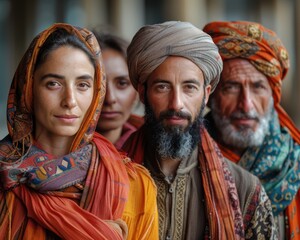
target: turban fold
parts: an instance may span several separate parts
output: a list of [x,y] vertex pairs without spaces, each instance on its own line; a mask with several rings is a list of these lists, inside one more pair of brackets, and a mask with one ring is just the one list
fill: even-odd
[[212,40],[210,36],[190,23],[186,22],[173,21],[169,21],[161,24],[147,25],[141,28],[134,36],[127,50],[128,59],[129,75],[133,86],[137,89],[138,84],[143,84],[151,73],[169,56],[178,56],[186,58],[190,60],[198,66],[202,70],[206,84],[211,84],[213,90],[217,84],[223,67],[222,60],[218,52],[218,49]]
[[215,43],[219,47],[219,52],[223,60],[238,58],[246,59],[267,77],[272,90],[274,101],[274,106],[278,113],[281,125],[288,127],[294,139],[298,142],[300,142],[300,135],[299,131],[282,107],[280,105],[282,85],[282,81],[286,75],[289,67],[289,61],[288,52],[276,34],[276,33],[258,23],[245,21],[234,21],[226,22],[221,21],[217,22],[212,22],[206,25],[203,30],[210,35]]

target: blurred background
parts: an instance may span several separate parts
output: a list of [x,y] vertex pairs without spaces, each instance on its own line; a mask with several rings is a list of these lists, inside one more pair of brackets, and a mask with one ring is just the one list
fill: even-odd
[[255,21],[260,23],[276,32],[288,50],[291,61],[291,67],[288,74],[283,83],[282,105],[299,128],[300,124],[300,109],[298,105],[300,92],[300,68],[300,0],[181,0],[0,0],[0,68],[1,76],[0,99],[0,140],[7,134],[6,119],[6,101],[11,80],[19,62],[34,36],[44,29],[56,22],[64,22],[87,28],[108,29],[114,33],[128,40],[132,38],[134,34],[141,26],[171,20],[189,21],[201,29],[209,21],[226,20],[240,20]]

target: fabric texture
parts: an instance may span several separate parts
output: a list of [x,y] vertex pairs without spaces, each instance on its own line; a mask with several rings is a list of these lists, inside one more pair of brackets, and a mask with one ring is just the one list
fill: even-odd
[[141,28],[134,36],[127,50],[127,56],[129,71],[129,75],[133,85],[137,90],[138,84],[143,84],[151,73],[169,56],[178,56],[186,58],[190,60],[198,66],[202,70],[206,84],[211,84],[213,91],[219,80],[220,74],[222,70],[222,60],[215,45],[211,39],[211,37],[188,22],[169,21],[161,24],[147,25]]
[[[205,203],[207,218],[206,222],[208,227],[204,236],[214,239],[251,239],[263,235],[270,239],[276,239],[276,231],[273,220],[270,203],[259,183],[257,179],[243,170],[243,172],[234,180],[228,166],[222,157],[216,145],[205,130],[201,133],[202,139],[202,145],[199,146],[199,150],[196,154],[198,167],[200,170],[201,180],[203,183],[203,196]],[[149,169],[156,183],[159,190],[158,198],[159,213],[164,212],[164,198],[166,198],[172,185],[166,187],[165,178],[159,172],[159,166],[155,167],[155,157],[151,158],[149,151],[150,144],[147,140],[147,131],[145,127],[142,127],[132,135],[125,144],[123,148],[133,160],[138,163],[143,164]],[[178,182],[177,190],[172,191],[177,194],[171,198],[176,198],[181,204],[188,199],[179,194],[184,194],[180,186],[184,188],[189,178],[184,176],[183,171],[179,170],[181,173],[175,176],[175,186]],[[235,181],[240,181],[239,178],[244,179],[244,174],[249,175],[246,184],[253,187],[240,186],[239,193],[246,193],[247,197],[243,201],[243,214],[241,211],[241,206],[238,198],[242,194],[238,194]],[[160,216],[160,238],[165,238],[165,230],[164,214]],[[181,225],[176,226],[176,234],[180,234],[179,230]],[[187,167],[189,172],[192,168],[193,164]],[[188,206],[183,206],[177,209],[183,210]],[[148,159],[148,165],[144,160]],[[234,171],[242,171],[241,167],[240,169]],[[262,223],[259,219],[264,219]],[[267,225],[262,224],[267,223]]]
[[[294,142],[286,128],[281,127],[278,120],[277,113],[273,110],[270,124],[269,131],[260,147],[252,147],[247,149],[240,157],[219,143],[219,146],[224,156],[231,161],[241,166],[259,178],[267,193],[271,201],[274,214],[274,216],[277,216],[284,211],[288,218],[286,222],[288,231],[287,234],[289,240],[292,236],[296,238],[300,237],[298,229],[300,223],[299,204],[300,201],[299,196],[300,181],[298,175],[299,175],[300,157],[300,146]],[[210,135],[217,139],[214,129],[215,129],[215,125],[210,113],[206,117],[208,125],[207,127]]]
[[294,140],[299,144],[300,142],[300,132],[283,108],[280,106],[282,83],[290,65],[288,53],[278,36],[271,30],[266,28],[258,23],[245,21],[233,21],[231,22],[211,22],[204,27],[203,31],[209,34],[218,47],[219,48],[219,52],[223,60],[238,58],[243,58],[248,60],[261,72],[267,76],[273,93],[274,105],[279,117],[281,125],[288,128]]
[[243,58],[248,60],[261,72],[266,75],[272,89],[275,110],[271,119],[269,133],[266,137],[261,147],[254,148],[250,148],[240,157],[235,154],[225,147],[220,145],[220,148],[225,157],[241,165],[246,169],[258,176],[265,188],[272,203],[274,214],[277,215],[284,210],[287,217],[287,233],[288,239],[300,239],[299,225],[300,227],[299,198],[299,154],[300,132],[288,115],[280,105],[282,82],[287,73],[289,66],[289,59],[287,51],[278,37],[273,31],[264,27],[258,23],[242,21],[235,21],[231,22],[213,22],[208,24],[204,27],[204,31],[211,35],[213,40],[217,44],[221,56],[224,61],[235,58]]
[[[149,234],[155,240],[158,234],[156,204],[155,200],[156,189],[146,170],[130,161],[127,157],[122,154],[107,140],[99,134],[94,132],[99,116],[105,93],[105,80],[101,61],[97,61],[94,79],[94,94],[92,103],[71,146],[70,153],[62,157],[53,156],[42,149],[39,143],[34,141],[32,134],[33,130],[32,87],[34,66],[40,48],[51,33],[59,29],[63,29],[77,36],[89,49],[98,58],[101,53],[97,42],[92,33],[85,29],[74,27],[68,24],[55,24],[38,35],[32,42],[19,65],[10,88],[7,109],[9,135],[0,142],[0,239],[124,239],[127,235],[134,239],[148,239]],[[143,188],[139,192],[130,190],[131,185]],[[131,206],[127,199],[135,198],[135,206]],[[128,214],[122,215],[127,209],[132,209]],[[134,234],[138,228],[138,235]],[[138,225],[140,221],[145,223]]]

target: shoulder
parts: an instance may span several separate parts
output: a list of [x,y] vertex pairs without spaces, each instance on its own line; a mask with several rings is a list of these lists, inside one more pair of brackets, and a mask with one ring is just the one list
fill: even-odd
[[257,177],[246,170],[242,168],[242,167],[231,161],[226,158],[225,157],[225,161],[227,164],[237,185],[240,186],[244,186],[248,187],[255,186],[258,182],[259,184],[259,180]]
[[225,160],[226,164],[227,163],[229,170],[231,173],[233,180],[235,183],[240,202],[242,212],[244,212],[247,207],[248,202],[249,204],[249,199],[253,198],[256,193],[260,192],[261,186],[261,185],[258,178],[236,164],[226,159]]
[[141,191],[154,191],[156,194],[156,186],[148,170],[143,166],[139,164],[133,162],[129,160],[130,161],[126,163],[126,166],[129,177],[131,184],[131,185],[135,185],[139,187],[138,188],[142,187],[143,188],[138,190]]
[[147,169],[146,169],[141,165],[134,163],[130,161],[126,163],[127,169],[129,174],[130,184],[129,194],[127,203],[126,203],[122,218],[127,224],[129,230],[128,235],[128,239],[158,239],[158,217],[156,197],[157,193],[156,191],[156,187]]
[[129,194],[128,201],[125,208],[125,215],[133,215],[154,214],[156,207],[156,199],[157,191],[156,186],[153,180],[150,175],[149,171],[141,165],[131,162],[126,162],[126,166],[129,178],[130,184]]
[[132,113],[127,121],[129,124],[133,126],[137,129],[141,127],[144,123],[144,118],[140,116],[133,114]]
[[277,232],[272,212],[272,208],[271,203],[267,195],[258,178],[242,168],[236,164],[226,159],[226,161],[231,172],[236,186],[239,197],[242,214],[245,227],[245,235],[254,237],[249,239],[259,238],[257,237],[261,236],[265,236],[269,239],[276,239],[278,233]]

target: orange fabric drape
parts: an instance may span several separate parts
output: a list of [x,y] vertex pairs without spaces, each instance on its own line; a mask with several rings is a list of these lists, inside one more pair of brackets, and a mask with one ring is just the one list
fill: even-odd
[[300,192],[299,190],[296,196],[288,207],[286,208],[285,213],[288,218],[287,221],[289,227],[287,228],[286,229],[287,238],[290,239],[296,240],[300,240],[300,214],[298,214],[298,212],[300,208]]
[[13,238],[25,227],[23,238],[31,239],[32,235],[37,239],[46,239],[47,235],[46,230],[47,229],[64,239],[123,239],[121,232],[114,227],[114,223],[110,222],[110,219],[116,221],[122,217],[129,191],[129,181],[126,167],[121,156],[111,143],[99,134],[95,134],[93,141],[98,149],[95,152],[101,153],[101,159],[96,156],[92,158],[85,185],[88,190],[86,195],[82,196],[80,206],[75,199],[68,197],[70,192],[58,192],[41,193],[22,184],[14,189],[6,193],[0,193],[0,201],[3,206],[1,214],[4,219],[1,226],[0,237],[4,239],[9,236]]
[[[105,93],[105,81],[100,50],[97,40],[90,31],[67,24],[59,23],[51,26],[37,36],[32,42],[22,59],[15,73],[9,93],[7,108],[9,136],[0,142],[0,239],[46,239],[55,234],[64,239],[122,239],[126,235],[127,225],[121,220],[129,196],[133,198],[132,194],[136,194],[136,203],[143,206],[147,201],[146,196],[147,192],[151,205],[147,206],[153,210],[145,213],[142,207],[137,214],[137,208],[132,207],[132,212],[126,216],[129,220],[139,214],[140,220],[146,222],[145,231],[156,233],[153,227],[157,222],[155,215],[155,187],[146,172],[134,167],[130,162],[125,163],[124,158],[106,139],[94,132],[100,113]],[[52,32],[63,29],[79,39],[89,49],[95,60],[94,93],[92,103],[75,137],[69,152],[76,155],[81,148],[89,144],[93,145],[91,160],[85,159],[84,164],[90,163],[86,178],[79,185],[83,183],[83,193],[74,187],[75,183],[65,191],[61,190],[56,190],[42,193],[19,181],[18,177],[23,175],[22,171],[15,179],[9,174],[10,170],[19,171],[19,164],[26,165],[26,161],[41,153],[32,152],[34,124],[33,101],[32,89],[33,85],[33,75],[38,54],[41,48]],[[145,184],[148,189],[138,189],[145,195],[139,195],[129,189],[129,184],[140,188]],[[130,233],[135,239],[134,231],[138,220],[131,225]],[[21,169],[23,171],[30,171],[31,164]]]

